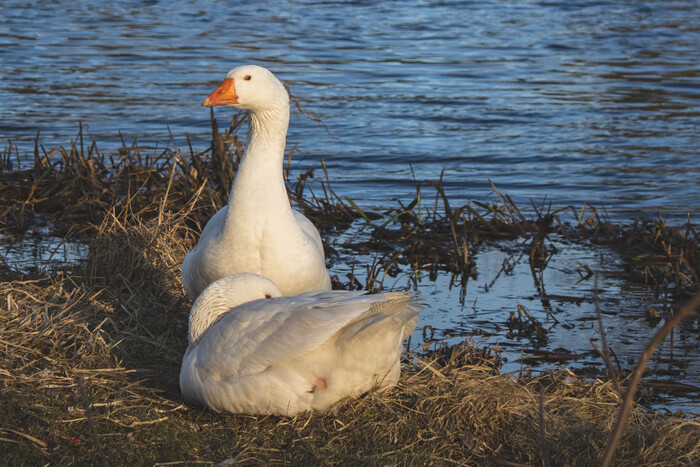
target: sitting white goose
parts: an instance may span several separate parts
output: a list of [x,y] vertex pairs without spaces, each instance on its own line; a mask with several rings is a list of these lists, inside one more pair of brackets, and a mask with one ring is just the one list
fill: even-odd
[[356,397],[372,389],[387,390],[397,383],[400,373],[400,356],[403,350],[403,341],[416,328],[422,308],[408,292],[397,292],[369,295],[360,292],[319,290],[291,297],[281,297],[281,292],[270,279],[249,273],[241,273],[219,279],[206,288],[193,304],[189,320],[189,346],[182,361],[180,384],[185,399],[220,412],[293,415],[310,409],[326,410],[345,397]]
[[249,272],[260,274],[273,280],[284,295],[294,295],[311,290],[330,289],[331,285],[325,262],[323,247],[319,232],[307,218],[291,208],[283,178],[283,159],[290,113],[288,91],[268,69],[248,64],[234,69],[227,74],[223,84],[203,101],[202,106],[224,105],[249,110],[248,144],[234,180],[228,204],[211,218],[203,230],[197,245],[186,255],[182,267],[182,282],[189,296],[194,300],[209,283],[231,274]]

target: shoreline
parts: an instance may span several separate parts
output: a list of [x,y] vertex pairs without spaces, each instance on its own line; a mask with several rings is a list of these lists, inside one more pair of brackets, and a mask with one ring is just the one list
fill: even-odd
[[[31,227],[35,215],[47,216],[52,235],[84,241],[88,249],[85,260],[64,270],[24,275],[2,263],[2,294],[8,309],[0,315],[0,338],[5,351],[0,362],[0,378],[3,382],[0,451],[8,463],[97,463],[101,457],[115,463],[221,461],[260,462],[535,463],[547,458],[556,463],[595,463],[601,458],[625,391],[616,389],[614,375],[591,382],[566,369],[536,375],[501,375],[498,351],[469,342],[408,354],[399,387],[385,395],[370,394],[357,401],[348,401],[327,414],[305,414],[295,418],[215,414],[183,403],[177,384],[180,360],[186,346],[186,319],[190,304],[179,282],[180,261],[212,213],[224,204],[243,148],[235,122],[221,133],[212,120],[212,148],[202,152],[165,149],[161,154],[149,155],[126,149],[118,157],[102,155],[82,140],[44,155],[37,144],[33,168],[17,173],[2,171],[0,229],[17,236]],[[324,232],[341,232],[360,223],[368,239],[341,245],[353,252],[372,251],[382,260],[371,268],[363,285],[355,278],[337,279],[333,286],[381,291],[394,269],[407,267],[429,274],[450,274],[458,280],[469,280],[479,263],[474,254],[483,243],[520,239],[533,271],[544,271],[554,250],[553,236],[563,236],[568,241],[606,244],[621,253],[629,280],[682,301],[697,293],[700,250],[695,226],[668,227],[663,220],[635,220],[623,225],[607,222],[597,211],[578,208],[550,211],[546,207],[532,216],[524,213],[494,186],[501,204],[472,203],[452,207],[439,181],[426,181],[417,187],[416,199],[386,212],[371,212],[333,192],[329,174],[321,166],[314,175],[322,190],[309,193],[309,172],[299,174],[289,190],[294,203]],[[646,410],[643,398],[634,408],[616,457],[621,464],[662,463],[694,464],[700,461],[700,426],[696,416]],[[631,375],[617,374],[624,389]]]

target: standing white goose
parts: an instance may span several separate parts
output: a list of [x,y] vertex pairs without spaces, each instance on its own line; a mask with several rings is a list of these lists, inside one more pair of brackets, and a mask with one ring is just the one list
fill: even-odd
[[189,319],[189,346],[182,361],[180,384],[185,399],[221,412],[294,415],[311,409],[324,410],[346,397],[356,397],[372,389],[385,390],[396,385],[400,374],[400,356],[403,349],[403,340],[416,328],[422,308],[409,293],[399,292],[367,295],[360,292],[319,290],[292,297],[280,297],[280,290],[268,279],[254,274],[244,273],[225,277],[209,285],[195,301]]
[[330,288],[330,279],[327,271],[321,238],[316,228],[306,217],[291,208],[284,182],[282,169],[290,111],[288,92],[279,80],[267,69],[250,64],[230,70],[221,86],[203,101],[202,106],[224,105],[249,110],[248,144],[234,180],[228,204],[214,215],[206,225],[195,248],[186,255],[182,267],[182,282],[191,299],[196,298],[207,285],[218,279],[234,273],[248,272],[260,274],[273,280],[284,295],[295,295],[306,291]]

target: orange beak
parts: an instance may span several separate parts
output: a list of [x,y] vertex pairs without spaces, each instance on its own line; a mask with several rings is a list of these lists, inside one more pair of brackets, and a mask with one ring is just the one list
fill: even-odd
[[232,105],[237,104],[238,102],[237,96],[235,91],[234,80],[233,78],[228,78],[202,102],[202,106]]

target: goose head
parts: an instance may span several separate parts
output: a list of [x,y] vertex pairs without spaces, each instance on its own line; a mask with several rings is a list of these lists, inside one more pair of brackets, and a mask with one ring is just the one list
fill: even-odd
[[240,273],[227,276],[212,283],[198,296],[190,311],[188,336],[190,344],[196,344],[204,333],[216,322],[218,318],[241,304],[256,300],[283,296],[281,292],[275,284],[268,278],[252,273]]
[[221,85],[215,90],[202,102],[202,106],[215,106],[219,105],[230,106],[254,112],[272,109],[289,105],[289,95],[283,84],[268,70],[262,67],[254,65],[244,65],[230,70]]

